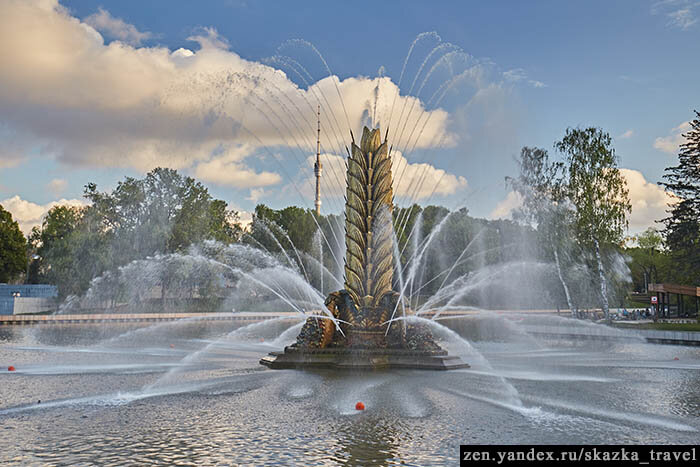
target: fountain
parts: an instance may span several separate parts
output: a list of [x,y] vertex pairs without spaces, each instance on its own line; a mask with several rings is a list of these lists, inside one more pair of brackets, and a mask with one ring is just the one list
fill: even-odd
[[[285,348],[283,352],[273,352],[261,359],[260,363],[274,369],[303,368],[330,368],[355,370],[386,368],[405,368],[439,370],[470,368],[459,357],[450,355],[436,343],[428,327],[421,323],[409,323],[405,320],[410,312],[399,294],[392,289],[394,266],[393,256],[394,244],[392,209],[392,167],[387,138],[382,143],[379,129],[370,130],[365,126],[359,147],[353,138],[351,154],[347,163],[347,177],[345,215],[346,254],[345,259],[345,289],[329,294],[325,302],[329,318],[309,317],[294,344]],[[400,310],[401,316],[395,317]]]
[[[700,348],[649,344],[634,331],[524,309],[533,303],[552,309],[564,300],[554,264],[533,253],[536,245],[520,232],[491,231],[464,211],[421,213],[410,219],[424,173],[406,175],[403,202],[391,186],[404,175],[395,156],[414,150],[425,121],[410,117],[415,100],[385,108],[383,117],[375,96],[370,118],[346,122],[349,129],[367,123],[361,139],[349,150],[345,185],[330,163],[343,150],[340,143],[323,151],[331,156],[325,166],[334,189],[345,187],[346,207],[331,206],[343,193],[328,196],[328,216],[317,217],[313,242],[302,250],[278,225],[260,223],[261,235],[228,245],[209,239],[185,250],[138,259],[94,279],[87,293],[62,305],[62,313],[118,306],[138,313],[178,302],[188,306],[204,298],[224,319],[211,321],[206,314],[176,321],[146,324],[106,322],[0,327],[0,423],[5,429],[2,465],[165,463],[274,465],[453,465],[459,461],[459,444],[696,444],[700,427]],[[318,102],[329,111],[328,140],[343,132],[322,89],[310,78],[299,102],[281,92],[251,97],[270,133],[254,136],[262,145],[305,138],[304,101],[316,116]],[[573,294],[584,304],[593,295],[588,268],[569,259]],[[421,90],[441,51],[451,53],[452,46],[438,43],[425,60],[419,56],[414,89]],[[434,32],[418,36],[408,54],[427,40],[440,39]],[[306,158],[313,145],[302,142],[296,149]],[[298,62],[282,57],[293,75]],[[423,102],[436,104],[425,87]],[[266,368],[302,369],[306,371],[270,371]],[[312,165],[299,160],[298,168],[309,170]],[[449,84],[435,88],[439,97]],[[400,132],[383,134],[390,125]]]

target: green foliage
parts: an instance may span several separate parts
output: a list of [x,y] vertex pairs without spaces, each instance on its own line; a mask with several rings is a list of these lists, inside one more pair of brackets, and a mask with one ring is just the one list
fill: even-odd
[[555,148],[566,156],[568,177],[565,195],[575,207],[574,216],[577,237],[581,243],[593,244],[596,240],[604,244],[620,244],[628,224],[627,215],[632,211],[625,180],[617,167],[617,160],[610,135],[599,128],[590,127],[585,129],[569,128],[561,141],[555,143]]
[[[567,179],[564,188],[564,195],[573,207],[572,213],[573,217],[574,232],[580,245],[593,249],[599,276],[600,296],[606,319],[610,320],[608,301],[608,287],[603,258],[606,247],[618,247],[622,243],[624,232],[628,226],[627,215],[632,211],[625,180],[617,167],[617,160],[610,135],[599,128],[590,127],[585,129],[577,128],[573,129],[569,128],[561,141],[555,143],[555,148],[566,156]],[[614,280],[612,289],[619,289],[618,281]]]
[[[261,248],[277,256],[282,263],[295,268],[302,274],[316,287],[325,293],[340,288],[336,278],[343,275],[344,239],[344,230],[343,219],[337,215],[321,216],[310,210],[292,206],[279,210],[274,210],[261,203],[255,209],[252,222],[248,232],[242,237],[242,241],[257,248]],[[322,255],[322,265],[316,260]]]
[[[568,129],[563,139],[555,144],[555,148],[565,156],[565,162],[552,161],[545,149],[524,147],[518,160],[519,172],[518,177],[507,177],[506,182],[520,197],[522,204],[512,212],[516,221],[535,227],[540,250],[538,257],[554,264],[569,307],[575,309],[590,302],[590,289],[582,285],[591,281],[590,272],[597,268],[600,288],[598,295],[607,311],[608,294],[617,298],[624,296],[625,278],[621,272],[627,268],[620,262],[619,249],[627,223],[627,215],[631,210],[626,183],[619,170],[610,136],[598,128]],[[608,292],[607,282],[613,284]]]
[[519,168],[519,174],[517,178],[506,177],[506,182],[513,190],[519,194],[522,200],[522,205],[514,210],[513,215],[514,220],[537,226],[542,226],[552,221],[552,211],[555,204],[562,201],[562,193],[563,183],[562,176],[563,164],[559,162],[551,162],[546,150],[540,148],[522,147],[520,157],[517,161]]
[[633,238],[636,244],[636,247],[630,247],[625,249],[625,253],[631,260],[629,264],[633,287],[636,292],[646,292],[649,283],[654,283],[675,281],[671,260],[668,251],[664,250],[663,240],[659,232],[655,228],[651,227]]
[[564,178],[564,163],[550,160],[548,152],[540,148],[523,147],[518,161],[519,173],[517,177],[506,177],[506,184],[521,197],[522,204],[513,210],[513,220],[535,227],[540,247],[546,256],[552,256],[555,248],[561,250],[571,249],[571,239],[569,234],[573,220],[572,205],[566,197],[566,184]]
[[225,201],[214,199],[203,185],[191,178],[182,176],[172,169],[157,168],[141,179],[127,177],[111,192],[99,192],[95,183],[87,184],[84,196],[93,204],[83,208],[57,206],[50,210],[40,229],[35,229],[31,236],[32,251],[37,257],[30,269],[30,282],[44,281],[57,285],[62,296],[84,293],[92,278],[135,260],[162,253],[171,253],[185,250],[191,245],[209,239],[230,243],[238,241],[242,232],[237,213],[227,210]]
[[123,264],[134,259],[144,258],[153,254],[180,251],[192,244],[205,239],[215,239],[225,242],[236,242],[241,231],[237,214],[226,210],[225,202],[213,199],[205,187],[190,177],[184,177],[171,169],[158,168],[147,174],[145,179],[139,180],[129,177],[119,183],[112,193],[99,193],[95,184],[87,184],[84,196],[93,203],[91,208],[101,220],[105,231],[113,234],[115,250],[119,252],[119,262]]
[[[422,232],[414,232],[415,224],[419,215],[423,210],[418,204],[413,204],[412,206],[404,208],[395,206],[393,210],[393,215],[394,229],[399,251],[401,255],[402,262],[405,262],[413,253],[413,247],[409,243],[410,239],[418,238],[416,236],[422,236]],[[416,243],[414,240],[410,243]]]
[[669,211],[670,216],[664,219],[665,228],[663,232],[666,244],[679,269],[679,282],[691,285],[700,283],[700,112],[695,111],[696,118],[690,122],[691,130],[683,135],[687,141],[681,145],[678,165],[666,168],[661,185],[676,197],[676,203],[669,205]]
[[30,236],[30,243],[36,258],[33,263],[31,282],[46,282],[57,285],[62,295],[80,293],[93,277],[100,274],[108,263],[107,239],[101,233],[90,209],[83,207],[55,206],[49,211],[42,224],[41,229],[35,227]]
[[312,210],[292,206],[279,210],[274,210],[263,204],[256,206],[249,236],[254,239],[254,244],[261,245],[270,252],[280,251],[280,247],[286,250],[295,248],[302,251],[310,252],[312,248],[313,237],[318,228],[316,222],[315,215]]
[[0,283],[4,283],[12,281],[16,279],[21,275],[25,273],[27,269],[26,240],[19,227],[18,223],[13,220],[11,213],[7,211],[0,205]]
[[643,232],[635,236],[634,239],[639,247],[639,248],[651,251],[652,252],[661,250],[663,247],[663,239],[661,235],[657,229],[653,227],[649,227]]
[[[431,205],[426,207],[422,210],[423,220],[422,237],[426,237],[435,227],[438,224],[451,212],[446,208],[442,206],[437,206]],[[463,212],[465,216],[468,212],[465,208]]]

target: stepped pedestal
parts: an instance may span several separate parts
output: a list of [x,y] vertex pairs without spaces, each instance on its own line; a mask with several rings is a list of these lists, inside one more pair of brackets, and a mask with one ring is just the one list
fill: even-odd
[[272,369],[303,369],[307,368],[353,370],[404,369],[439,370],[449,370],[471,367],[456,356],[449,356],[446,351],[417,351],[398,349],[361,349],[343,348],[303,349],[289,345],[283,352],[273,352],[261,359],[260,363]]

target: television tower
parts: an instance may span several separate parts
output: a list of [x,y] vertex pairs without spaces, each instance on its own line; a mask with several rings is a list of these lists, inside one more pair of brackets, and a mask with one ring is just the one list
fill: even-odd
[[320,216],[321,204],[321,197],[320,188],[322,169],[322,164],[320,160],[320,135],[321,131],[320,124],[320,103],[318,106],[318,114],[317,112],[318,119],[317,142],[317,148],[316,161],[314,165],[314,171],[316,179],[315,209],[316,213]]

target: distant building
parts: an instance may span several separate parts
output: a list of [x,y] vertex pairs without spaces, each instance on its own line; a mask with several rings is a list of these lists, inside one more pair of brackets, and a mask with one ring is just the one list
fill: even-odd
[[46,312],[55,310],[57,305],[58,290],[55,286],[49,285],[16,285],[0,284],[0,315],[7,315]]

